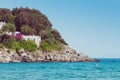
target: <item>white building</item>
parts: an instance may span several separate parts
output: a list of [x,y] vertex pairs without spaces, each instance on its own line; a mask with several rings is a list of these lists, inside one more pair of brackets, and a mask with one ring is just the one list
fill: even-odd
[[[37,45],[39,47],[40,46],[41,38],[40,36],[32,35],[22,35],[22,38],[26,40],[30,40],[34,41]],[[13,33],[11,32],[9,32],[8,35],[12,35],[12,34],[16,36],[17,34],[21,34],[21,33],[17,31]]]
[[21,33],[17,31],[15,32],[6,32],[7,35],[16,35],[20,33],[21,35]]
[[[40,36],[32,35],[22,35],[23,39],[27,40],[31,40],[35,42],[39,48],[40,45],[41,39],[41,37]],[[4,33],[10,35],[14,34],[15,35],[21,32],[13,32],[15,33],[9,32],[4,32],[3,35]],[[0,31],[2,28],[6,23],[7,22],[0,22]]]
[[6,23],[7,22],[0,22],[0,31],[2,28]]
[[23,39],[27,40],[31,40],[35,42],[39,48],[41,40],[41,37],[40,36],[30,35],[23,35],[23,37],[22,35]]

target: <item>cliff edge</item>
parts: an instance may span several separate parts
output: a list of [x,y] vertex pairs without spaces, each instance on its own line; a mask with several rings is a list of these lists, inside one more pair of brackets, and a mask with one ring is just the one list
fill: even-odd
[[0,62],[96,62],[98,61],[94,59],[89,57],[82,53],[78,53],[73,49],[68,46],[65,46],[65,50],[64,48],[63,50],[58,52],[59,51],[45,52],[38,50],[34,52],[27,52],[23,50],[25,49],[22,49],[18,52],[17,52],[14,50],[9,50],[5,48],[0,48]]

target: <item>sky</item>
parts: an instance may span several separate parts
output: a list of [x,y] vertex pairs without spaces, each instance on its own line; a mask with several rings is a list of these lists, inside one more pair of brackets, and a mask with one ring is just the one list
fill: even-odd
[[85,53],[87,55],[94,58],[120,58],[120,0],[35,0],[0,0],[0,8],[8,8],[12,10],[13,8],[20,7],[25,7],[34,8],[39,10],[48,17],[48,18],[51,22],[54,28],[58,30],[69,45],[70,46],[79,52]]

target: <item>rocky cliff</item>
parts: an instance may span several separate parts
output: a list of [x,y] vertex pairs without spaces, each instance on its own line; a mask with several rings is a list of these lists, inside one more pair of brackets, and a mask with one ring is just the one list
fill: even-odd
[[64,46],[66,47],[61,51],[57,52],[59,51],[48,52],[45,52],[38,50],[34,52],[27,52],[23,50],[25,49],[22,49],[18,52],[17,52],[14,50],[9,50],[5,48],[0,48],[0,62],[89,62],[98,61],[87,56],[82,53],[78,53],[73,49],[68,46]]

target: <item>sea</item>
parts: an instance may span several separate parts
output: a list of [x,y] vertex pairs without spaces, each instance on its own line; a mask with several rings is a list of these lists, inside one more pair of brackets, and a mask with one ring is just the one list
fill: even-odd
[[0,80],[120,80],[120,59],[114,59],[110,58],[102,59],[104,58],[99,58],[100,62],[36,62],[32,63],[32,62],[27,63],[23,62],[19,63],[0,63]]

